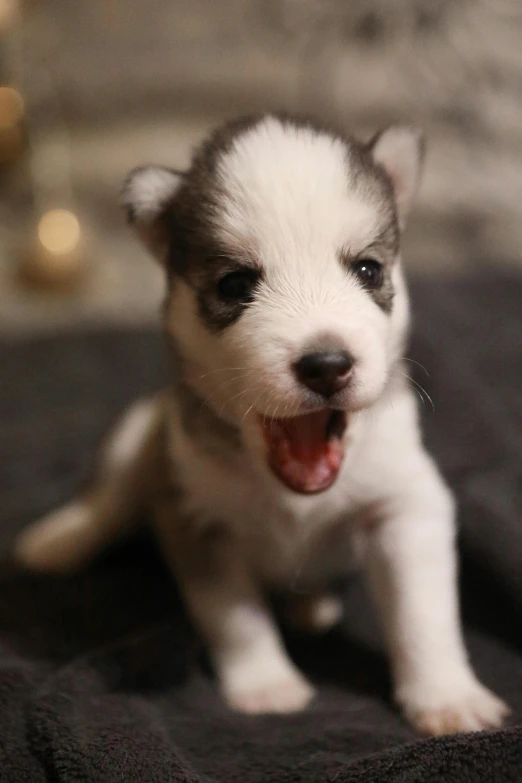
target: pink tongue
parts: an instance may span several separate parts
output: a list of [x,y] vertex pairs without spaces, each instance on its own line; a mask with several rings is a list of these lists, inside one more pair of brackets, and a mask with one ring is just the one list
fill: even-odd
[[312,493],[324,490],[334,482],[339,471],[344,454],[343,446],[337,435],[328,437],[328,425],[332,416],[332,411],[325,410],[287,419],[268,419],[262,420],[265,438],[268,448],[269,464],[276,475],[293,490],[303,493]]

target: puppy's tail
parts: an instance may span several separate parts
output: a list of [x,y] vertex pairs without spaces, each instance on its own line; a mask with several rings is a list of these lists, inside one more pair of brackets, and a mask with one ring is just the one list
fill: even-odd
[[42,572],[68,572],[86,563],[102,548],[117,538],[123,533],[144,503],[151,483],[151,475],[157,454],[163,407],[159,399],[138,402],[128,410],[110,438],[103,451],[100,469],[91,491],[47,515],[22,532],[15,543],[14,555],[17,561],[25,567]]

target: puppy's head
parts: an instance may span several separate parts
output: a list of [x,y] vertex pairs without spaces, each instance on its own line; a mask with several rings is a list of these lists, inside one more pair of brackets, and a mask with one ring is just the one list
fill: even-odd
[[382,393],[391,370],[402,350],[409,312],[399,262],[399,240],[417,185],[422,154],[421,134],[407,127],[390,127],[366,145],[340,137],[306,123],[270,116],[229,125],[215,133],[197,152],[186,174],[158,167],[139,168],[130,174],[122,194],[130,219],[146,246],[166,267],[169,283],[166,324],[181,356],[185,378],[220,415],[241,427],[248,446],[265,460],[282,482],[297,492],[318,492],[333,484],[342,461],[344,436],[351,413],[372,405]]

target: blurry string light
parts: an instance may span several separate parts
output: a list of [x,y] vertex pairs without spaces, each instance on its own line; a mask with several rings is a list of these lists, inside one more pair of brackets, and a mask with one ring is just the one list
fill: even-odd
[[22,97],[18,91],[11,87],[7,86],[0,86],[0,163],[5,163],[15,159],[18,155],[23,145],[23,131],[22,122],[24,111],[24,103]]
[[62,209],[54,209],[46,213],[40,220],[38,226],[38,238],[43,247],[49,252],[57,256],[64,256],[76,249],[80,236],[80,228],[78,219],[72,212]]
[[18,5],[17,0],[0,0],[0,33],[1,33],[8,29],[16,22],[18,10]]
[[24,113],[24,103],[21,95],[15,88],[8,86],[0,86],[0,131],[11,128],[21,121]]
[[51,209],[40,218],[37,227],[37,240],[35,245],[25,257],[22,265],[21,272],[24,280],[39,287],[52,288],[62,288],[75,282],[82,267],[81,262],[81,230],[79,221],[74,213],[65,209]]
[[[22,150],[24,137],[22,123],[24,108],[24,102],[20,93],[9,84],[0,85],[0,165],[16,159]],[[14,52],[12,40],[12,32],[19,19],[19,6],[17,0],[0,0],[0,43],[5,49],[6,55],[5,59],[8,66],[12,66]]]
[[55,287],[77,280],[82,269],[80,222],[72,209],[73,199],[71,179],[70,139],[66,125],[63,121],[59,98],[48,70],[42,62],[26,79],[21,3],[16,0],[0,0],[0,34],[5,30],[6,61],[9,68],[9,85],[0,86],[0,163],[6,158],[2,158],[2,139],[9,141],[7,145],[13,153],[23,139],[22,120],[27,128],[28,161],[35,211],[34,236],[27,251],[22,254],[21,278],[46,287]]

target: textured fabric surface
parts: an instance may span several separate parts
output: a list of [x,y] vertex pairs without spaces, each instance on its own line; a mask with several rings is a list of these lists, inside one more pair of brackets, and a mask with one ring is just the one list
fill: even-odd
[[97,443],[111,420],[127,402],[159,385],[164,375],[162,341],[155,332],[92,332],[5,343],[0,346],[0,491],[2,560],[0,570],[0,781],[8,783],[47,781],[154,781],[216,783],[396,781],[402,783],[513,783],[522,779],[522,639],[519,626],[522,603],[522,280],[488,276],[459,282],[426,282],[414,288],[416,327],[410,356],[428,369],[429,377],[413,362],[411,373],[429,392],[436,410],[424,404],[426,439],[458,495],[461,507],[464,611],[472,659],[482,679],[514,707],[510,726],[499,732],[426,740],[416,738],[391,705],[386,661],[370,629],[365,629],[366,608],[356,600],[357,584],[347,598],[354,625],[319,639],[289,637],[291,653],[318,686],[319,696],[307,711],[292,717],[243,717],[228,711],[220,701],[196,636],[184,615],[171,578],[147,535],[114,548],[81,573],[64,579],[37,577],[18,572],[8,561],[9,546],[16,531],[39,514],[66,500],[88,473]]

